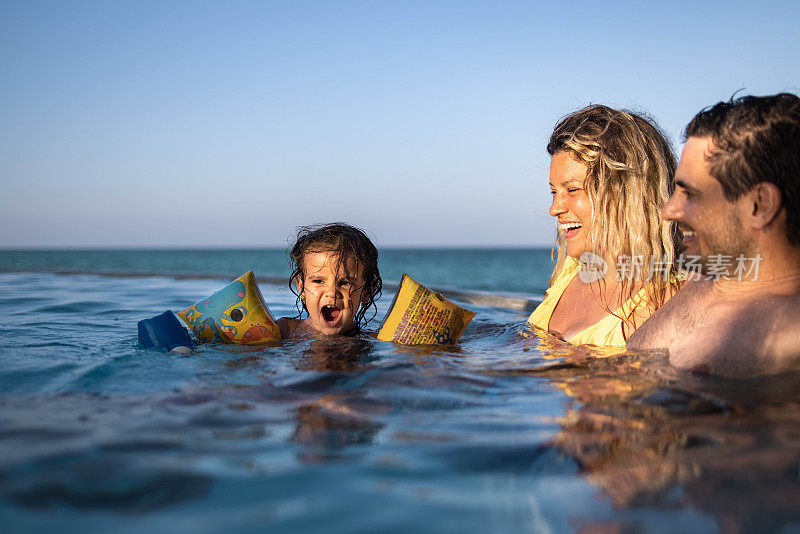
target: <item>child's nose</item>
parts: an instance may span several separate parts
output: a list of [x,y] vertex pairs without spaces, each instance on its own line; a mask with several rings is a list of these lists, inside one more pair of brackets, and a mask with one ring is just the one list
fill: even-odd
[[325,294],[334,298],[338,298],[340,295],[340,289],[337,283],[331,282],[325,285]]

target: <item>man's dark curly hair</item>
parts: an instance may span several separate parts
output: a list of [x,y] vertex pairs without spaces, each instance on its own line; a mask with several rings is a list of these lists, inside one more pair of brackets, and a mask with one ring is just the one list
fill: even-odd
[[[304,279],[303,260],[307,253],[320,252],[329,252],[338,256],[337,270],[348,258],[354,258],[358,267],[363,268],[364,290],[369,300],[364,304],[360,304],[354,319],[356,329],[361,329],[378,314],[375,302],[381,295],[382,281],[379,271],[377,249],[362,230],[342,222],[335,222],[328,224],[305,226],[298,229],[297,238],[289,253],[293,270],[290,276],[289,289],[297,296],[296,305],[299,317],[307,310],[300,295],[300,289],[296,284],[296,278]],[[365,320],[365,314],[370,308],[374,309],[372,316]]]

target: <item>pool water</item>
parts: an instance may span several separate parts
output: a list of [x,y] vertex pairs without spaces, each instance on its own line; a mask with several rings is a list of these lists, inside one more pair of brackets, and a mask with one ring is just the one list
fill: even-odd
[[[365,337],[283,342],[267,348],[204,344],[188,357],[138,347],[135,322],[169,309],[179,310],[218,289],[230,279],[177,279],[167,276],[117,277],[7,271],[0,278],[0,474],[0,523],[5,532],[444,532],[800,532],[800,397],[796,375],[749,382],[700,378],[670,369],[663,354],[610,351],[569,345],[526,326],[527,311],[464,304],[478,313],[457,347],[402,347]],[[261,291],[275,316],[293,315],[294,297],[282,286],[262,284]],[[392,300],[389,293],[379,303],[379,320]]]

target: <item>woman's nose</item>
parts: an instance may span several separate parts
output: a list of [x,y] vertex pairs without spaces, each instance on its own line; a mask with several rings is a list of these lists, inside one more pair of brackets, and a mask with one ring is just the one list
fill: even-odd
[[549,212],[550,216],[556,217],[568,211],[564,205],[561,196],[557,194],[554,194]]

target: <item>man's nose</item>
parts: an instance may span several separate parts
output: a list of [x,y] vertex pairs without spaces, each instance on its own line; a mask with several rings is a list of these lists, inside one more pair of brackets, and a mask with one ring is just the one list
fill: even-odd
[[670,197],[662,209],[661,212],[662,219],[671,221],[680,220],[683,216],[683,202],[677,198],[677,191],[670,196]]
[[549,212],[550,216],[556,217],[568,211],[565,205],[564,205],[562,196],[558,194],[554,194]]

